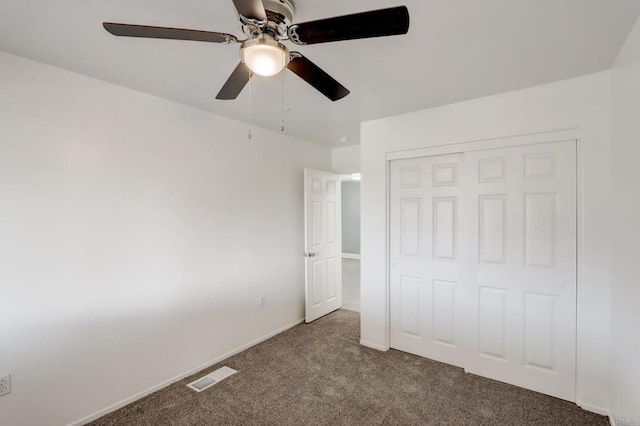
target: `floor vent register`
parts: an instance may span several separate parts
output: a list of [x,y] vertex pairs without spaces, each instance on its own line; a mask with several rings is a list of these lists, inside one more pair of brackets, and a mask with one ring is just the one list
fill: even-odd
[[227,378],[237,373],[237,371],[225,366],[207,375],[188,384],[186,386],[197,392],[201,392],[205,390]]

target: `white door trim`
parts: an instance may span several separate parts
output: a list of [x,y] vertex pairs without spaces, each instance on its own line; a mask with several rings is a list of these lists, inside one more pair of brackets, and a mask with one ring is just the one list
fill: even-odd
[[[576,282],[577,290],[576,315],[578,320],[581,314],[579,304],[583,263],[582,251],[583,231],[583,216],[582,212],[583,196],[583,177],[581,137],[580,129],[573,128],[555,131],[488,139],[484,139],[423,148],[386,153],[385,166],[386,203],[385,216],[385,316],[384,329],[385,343],[384,348],[376,348],[389,351],[391,330],[390,323],[390,248],[389,244],[391,228],[390,223],[390,171],[391,161],[396,160],[458,153],[496,148],[503,148],[566,141],[576,141],[577,152],[576,157],[577,165],[576,188],[577,204],[576,208],[577,216],[577,273]],[[580,366],[579,362],[580,332],[580,322],[577,320],[576,347],[576,381],[579,376]]]
[[473,151],[497,148],[504,148],[525,145],[558,142],[570,140],[578,140],[582,137],[579,129],[566,129],[557,131],[505,137],[462,142],[430,147],[391,152],[387,152],[386,156],[388,173],[389,161],[396,160],[450,154]]

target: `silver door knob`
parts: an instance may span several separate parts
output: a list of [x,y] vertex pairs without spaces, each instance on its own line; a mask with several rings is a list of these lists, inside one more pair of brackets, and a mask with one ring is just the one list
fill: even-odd
[[304,252],[303,256],[306,257],[315,257],[317,254],[318,253]]

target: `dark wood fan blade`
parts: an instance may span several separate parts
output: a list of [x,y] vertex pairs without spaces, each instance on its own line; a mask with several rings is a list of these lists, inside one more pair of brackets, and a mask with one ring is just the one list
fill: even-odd
[[261,0],[233,0],[235,6],[239,14],[245,17],[253,20],[262,21],[267,21],[267,17],[265,9],[263,4]]
[[108,32],[116,36],[168,39],[196,41],[218,43],[226,43],[237,42],[237,38],[233,35],[221,33],[195,30],[138,25],[115,23],[106,22],[102,24]]
[[308,83],[332,101],[336,101],[343,98],[351,92],[343,86],[332,77],[308,59],[297,52],[291,52],[292,58],[287,67],[290,70]]
[[242,62],[240,62],[223,86],[216,97],[219,100],[231,100],[236,99],[253,75],[247,65]]
[[346,40],[367,38],[406,34],[409,28],[409,12],[405,6],[390,8],[342,16],[292,25],[288,30],[291,41],[297,44],[311,44],[331,42]]

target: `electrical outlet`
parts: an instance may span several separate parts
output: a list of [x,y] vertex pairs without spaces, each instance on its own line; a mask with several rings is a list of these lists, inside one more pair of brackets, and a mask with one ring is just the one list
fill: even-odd
[[11,391],[11,377],[12,376],[8,375],[6,376],[0,377],[0,396],[3,396],[10,393]]
[[265,305],[265,298],[264,296],[260,296],[259,299],[259,307],[263,308]]

